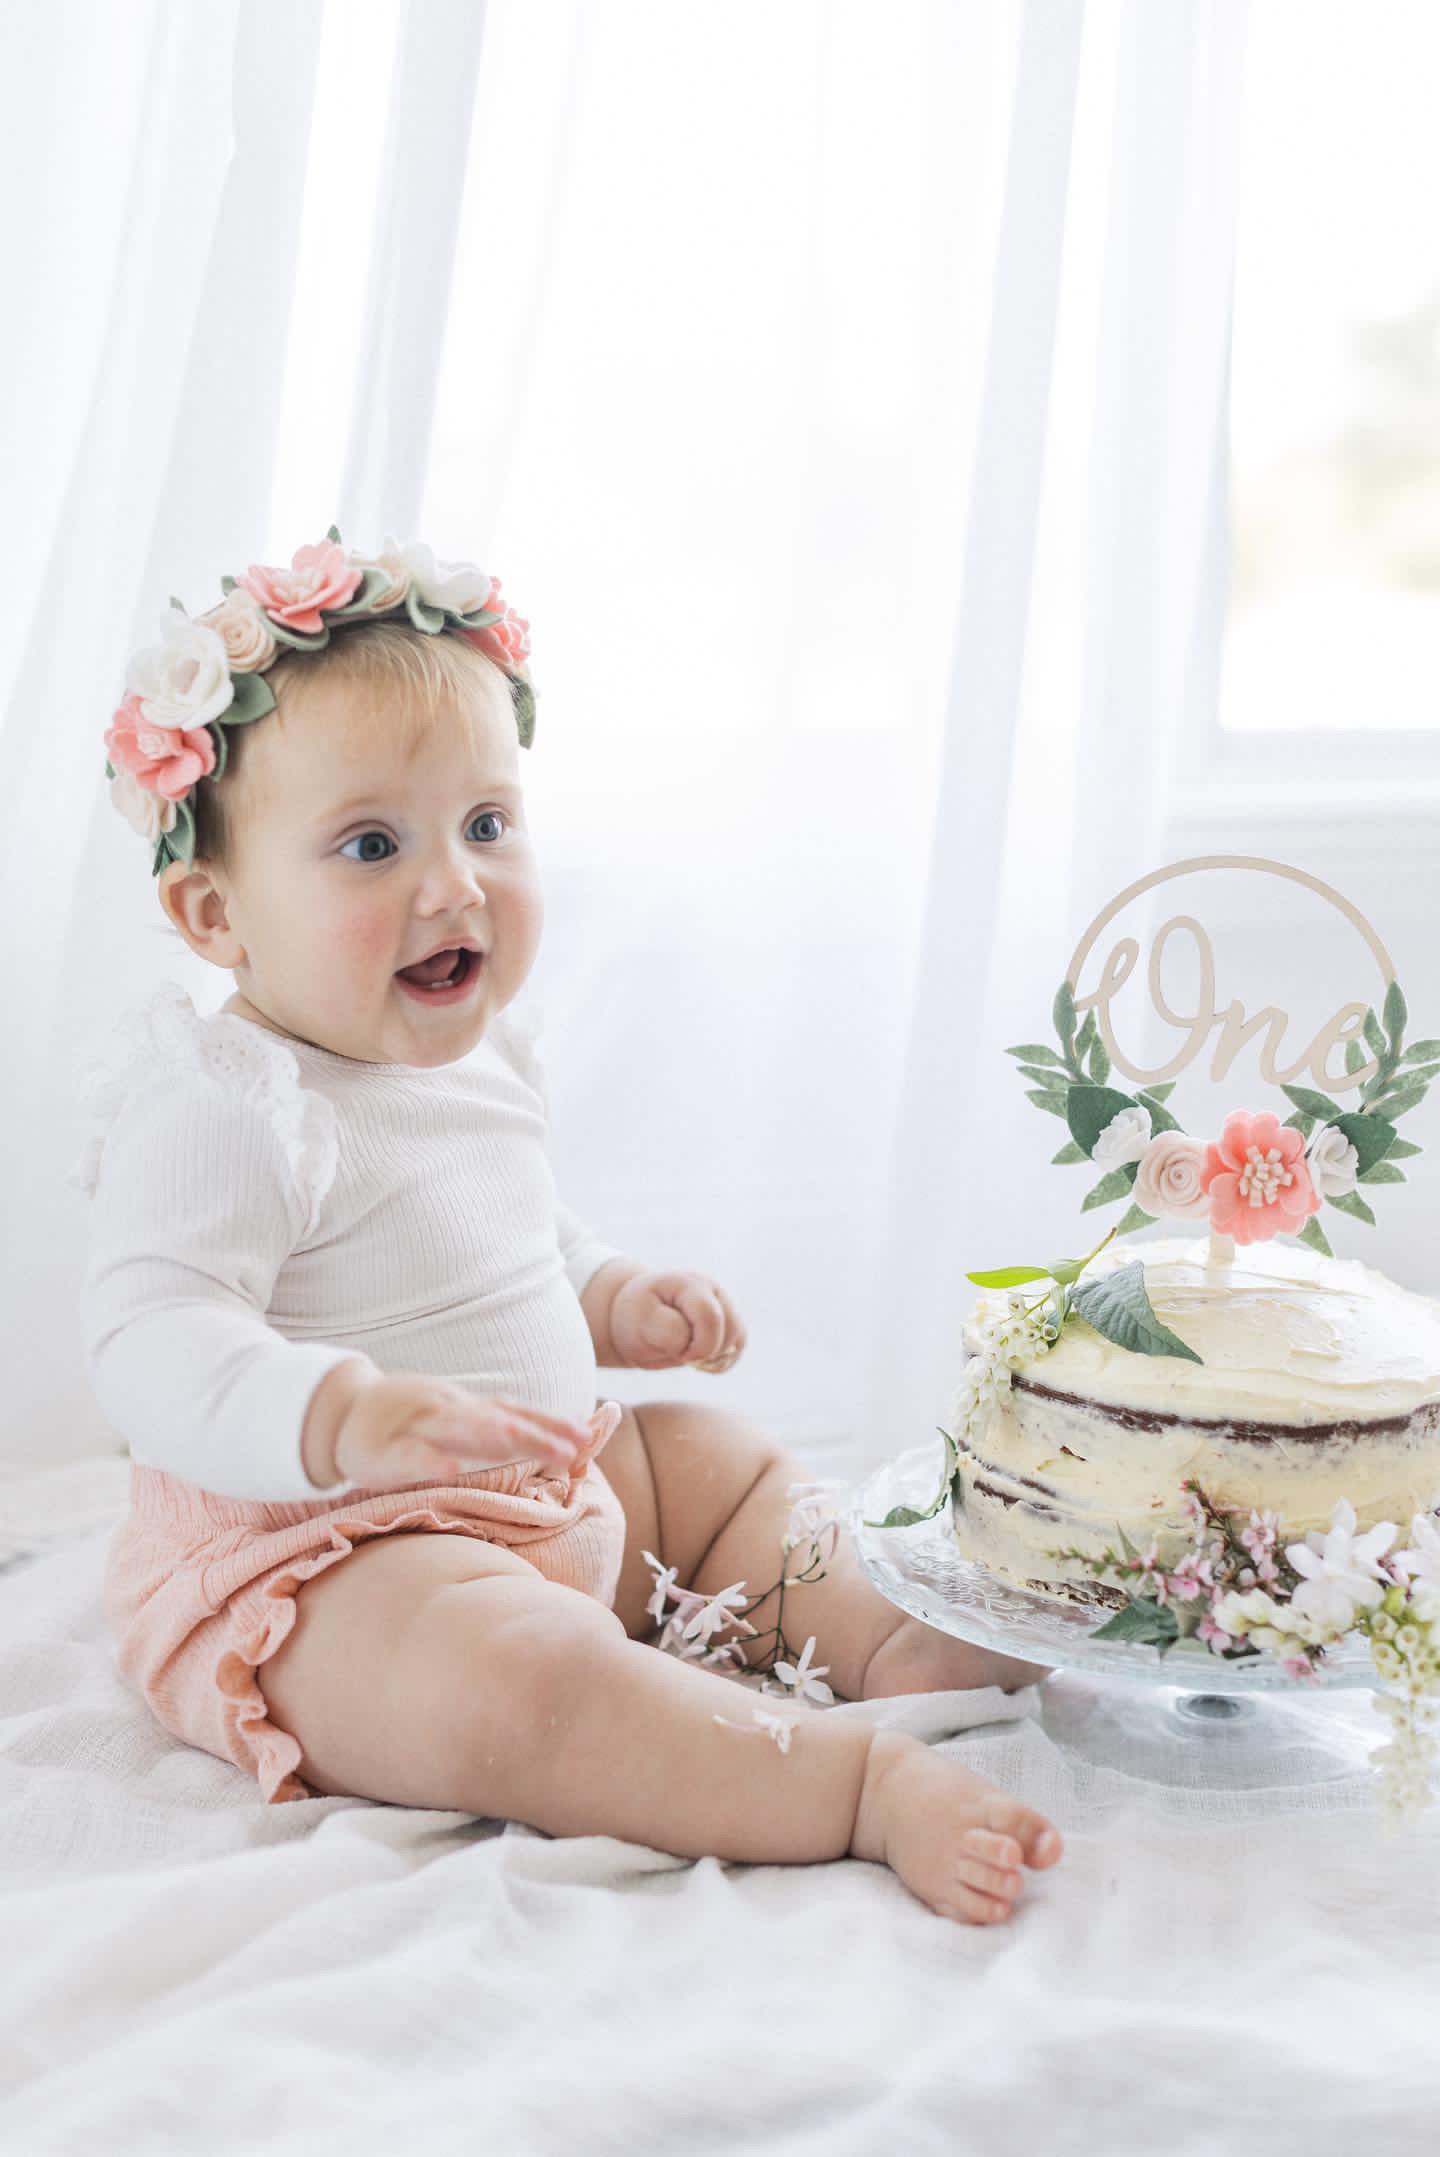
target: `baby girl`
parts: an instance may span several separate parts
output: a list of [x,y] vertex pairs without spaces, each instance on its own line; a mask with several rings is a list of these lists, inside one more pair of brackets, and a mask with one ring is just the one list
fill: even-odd
[[[820,1712],[785,1713],[720,1668],[784,1669],[801,1692],[852,1699],[1034,1681],[1037,1670],[929,1630],[881,1598],[834,1527],[818,1528],[783,1592],[783,1629],[735,1622],[794,1550],[798,1464],[745,1416],[685,1401],[597,1402],[597,1367],[731,1369],[746,1329],[724,1289],[703,1273],[650,1270],[603,1243],[558,1199],[547,1160],[544,1070],[511,1006],[536,961],[544,908],[517,753],[534,732],[526,627],[482,572],[391,541],[375,558],[346,553],[335,530],[283,569],[254,568],[195,620],[173,601],[161,643],[137,654],[105,738],[114,803],[151,844],[162,908],[194,954],[233,976],[234,994],[208,1017],[171,983],[124,1023],[87,1083],[96,1129],[76,1179],[92,1198],[81,1323],[98,1405],[131,1446],[131,1507],[109,1553],[105,1598],[123,1672],[168,1732],[253,1772],[267,1802],[330,1794],[525,1821],[553,1835],[608,1833],[683,1855],[797,1863],[852,1855],[886,1864],[935,1912],[982,1924],[1009,1916],[1028,1868],[1054,1864],[1062,1841],[1046,1818],[913,1738]],[[671,1602],[699,1625],[664,1624]]]

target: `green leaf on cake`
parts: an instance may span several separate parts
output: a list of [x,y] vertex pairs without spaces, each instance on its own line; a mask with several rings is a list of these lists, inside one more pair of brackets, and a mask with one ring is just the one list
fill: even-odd
[[1397,1136],[1386,1150],[1386,1158],[1390,1160],[1418,1155],[1423,1150],[1418,1144]]
[[1323,1255],[1333,1258],[1334,1252],[1316,1218],[1312,1215],[1298,1233],[1296,1240],[1307,1245]]
[[1098,1030],[1094,1008],[1087,1012],[1074,1043],[1074,1053],[1077,1060],[1082,1062],[1098,1037]]
[[1145,1090],[1144,1098],[1154,1101],[1166,1101],[1174,1089],[1176,1081],[1170,1080],[1150,1085]]
[[1407,1086],[1379,1097],[1374,1104],[1375,1112],[1393,1120],[1417,1107],[1425,1099],[1426,1085]]
[[1021,1074],[1042,1090],[1049,1091],[1057,1091],[1061,1085],[1067,1083],[1064,1071],[1056,1071],[1044,1066],[1023,1064],[1018,1067]]
[[1392,980],[1387,991],[1383,1008],[1383,1023],[1393,1045],[1397,1045],[1402,1037],[1408,1016],[1406,1001],[1397,980]]
[[1284,1122],[1284,1126],[1299,1129],[1307,1138],[1320,1120],[1300,1110],[1295,1110]]
[[1153,1090],[1147,1089],[1139,1092],[1137,1097],[1140,1104],[1145,1107],[1151,1116],[1152,1134],[1181,1128],[1177,1120],[1163,1104],[1163,1099]]
[[1127,1195],[1134,1183],[1139,1165],[1133,1162],[1120,1166],[1106,1174],[1087,1194],[1082,1202],[1082,1212],[1110,1203]]
[[1356,1191],[1329,1197],[1327,1202],[1337,1209],[1370,1225],[1376,1225],[1376,1216],[1366,1202]]
[[1096,1036],[1090,1048],[1088,1068],[1091,1080],[1097,1084],[1103,1085],[1109,1076],[1111,1067],[1109,1055],[1097,1030]]
[[1378,1058],[1383,1058],[1388,1052],[1388,1045],[1373,1007],[1367,1007],[1363,1022],[1363,1031],[1365,1040],[1373,1055]]
[[1338,1121],[1344,1112],[1336,1102],[1328,1096],[1308,1088],[1286,1084],[1280,1088],[1295,1107],[1321,1121],[1330,1122]]
[[1358,1173],[1357,1181],[1364,1183],[1399,1183],[1407,1180],[1403,1171],[1393,1165],[1388,1159],[1375,1162],[1371,1167]]
[[1068,1140],[1052,1157],[1051,1165],[1072,1165],[1089,1158],[1073,1140]]
[[1352,1038],[1345,1042],[1345,1068],[1347,1073],[1352,1075],[1361,1069],[1368,1060],[1361,1043]]
[[1152,1224],[1155,1217],[1151,1216],[1136,1204],[1130,1207],[1117,1225],[1116,1234],[1122,1236],[1139,1230]]
[[1336,1119],[1336,1127],[1356,1149],[1358,1174],[1363,1175],[1388,1153],[1396,1138],[1394,1126],[1383,1117],[1375,1113],[1358,1111],[1345,1114]]
[[1054,1051],[1043,1045],[1026,1043],[1008,1048],[1005,1053],[1024,1063],[1064,1069],[1063,1060]]
[[1021,1285],[1028,1282],[1051,1277],[1049,1269],[1045,1267],[1016,1266],[986,1271],[967,1272],[965,1278],[983,1288],[998,1289]]
[[1440,1040],[1430,1039],[1413,1044],[1403,1051],[1398,1061],[1403,1065],[1414,1064],[1440,1060]]
[[1163,1652],[1178,1639],[1179,1627],[1175,1611],[1151,1598],[1134,1598],[1089,1636],[1093,1640],[1110,1639],[1157,1646]]
[[1203,1359],[1157,1319],[1146,1292],[1143,1263],[1137,1259],[1092,1282],[1085,1283],[1074,1291],[1072,1300],[1078,1314],[1100,1334],[1131,1353],[1174,1356],[1201,1363]]
[[1063,981],[1056,992],[1052,1009],[1052,1017],[1057,1035],[1066,1051],[1071,1051],[1076,1029],[1076,1016],[1073,995],[1068,981]]
[[881,1528],[906,1527],[934,1517],[942,1508],[951,1494],[951,1487],[958,1474],[958,1457],[953,1439],[941,1426],[940,1431],[945,1444],[944,1465],[941,1483],[935,1498],[927,1508],[919,1509],[903,1505],[894,1507],[882,1520],[866,1520],[864,1525]]
[[1137,1105],[1132,1097],[1115,1089],[1089,1083],[1081,1083],[1071,1086],[1065,1098],[1065,1113],[1072,1137],[1087,1155],[1092,1155],[1096,1139],[1119,1112]]
[[1026,1098],[1040,1108],[1059,1117],[1063,1120],[1067,1120],[1067,1094],[1036,1089],[1029,1089],[1026,1093]]

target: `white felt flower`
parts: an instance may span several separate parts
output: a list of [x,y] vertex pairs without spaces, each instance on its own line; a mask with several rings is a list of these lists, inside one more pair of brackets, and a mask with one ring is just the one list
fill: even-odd
[[1099,1133],[1094,1143],[1092,1157],[1096,1163],[1111,1169],[1141,1160],[1151,1137],[1151,1118],[1148,1110],[1138,1105],[1121,1109]]
[[1210,1200],[1201,1180],[1206,1154],[1205,1144],[1177,1131],[1165,1131],[1152,1138],[1142,1154],[1133,1190],[1134,1202],[1151,1217],[1190,1219],[1208,1216]]
[[142,648],[130,657],[126,678],[126,690],[139,696],[145,718],[155,727],[194,730],[221,716],[233,701],[234,692],[225,642],[215,629],[191,619],[179,607],[171,607],[161,619],[163,643]]
[[163,834],[174,829],[178,814],[175,801],[142,787],[131,772],[121,769],[109,783],[110,800],[134,829],[153,844]]
[[1354,1190],[1358,1178],[1359,1158],[1357,1149],[1337,1126],[1327,1124],[1321,1126],[1313,1136],[1307,1154],[1308,1166],[1316,1188],[1324,1199],[1344,1195]]
[[381,559],[387,566],[392,563],[404,565],[419,596],[428,605],[458,613],[472,614],[487,607],[494,581],[474,564],[455,561],[437,561],[432,549],[422,541],[404,545],[387,535]]

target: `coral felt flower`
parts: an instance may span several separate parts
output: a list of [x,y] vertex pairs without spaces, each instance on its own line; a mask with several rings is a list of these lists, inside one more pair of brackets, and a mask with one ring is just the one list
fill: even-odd
[[251,564],[245,575],[236,580],[273,619],[303,634],[314,634],[324,627],[320,609],[338,610],[348,604],[363,581],[363,571],[351,565],[341,544],[327,539],[297,548],[289,568]]
[[1211,1229],[1246,1244],[1282,1233],[1296,1233],[1321,1204],[1304,1156],[1305,1140],[1298,1128],[1283,1126],[1273,1112],[1235,1112],[1226,1118],[1220,1143],[1208,1142],[1200,1180],[1208,1198]]
[[144,699],[133,693],[124,698],[103,738],[111,761],[119,771],[129,773],[139,787],[178,801],[197,780],[215,768],[216,754],[213,737],[205,724],[190,728],[160,725],[147,718]]

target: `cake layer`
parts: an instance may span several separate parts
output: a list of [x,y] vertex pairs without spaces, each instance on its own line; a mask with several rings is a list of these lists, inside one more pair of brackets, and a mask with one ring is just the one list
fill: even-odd
[[[1239,1253],[1229,1267],[1210,1267],[1207,1243],[1160,1242],[1110,1247],[1085,1277],[1140,1257],[1155,1314],[1204,1358],[1202,1364],[1122,1350],[1072,1314],[1053,1350],[1013,1373],[1009,1399],[962,1453],[954,1533],[965,1552],[1006,1576],[1043,1589],[1092,1581],[1083,1564],[1053,1552],[1120,1549],[1122,1530],[1138,1548],[1174,1558],[1188,1541],[1182,1486],[1191,1477],[1220,1505],[1274,1510],[1291,1541],[1328,1526],[1336,1500],[1349,1499],[1363,1528],[1385,1518],[1402,1527],[1440,1500],[1440,1307],[1357,1262],[1328,1260],[1299,1246]],[[1004,1296],[983,1297],[976,1315],[1003,1310]]]

